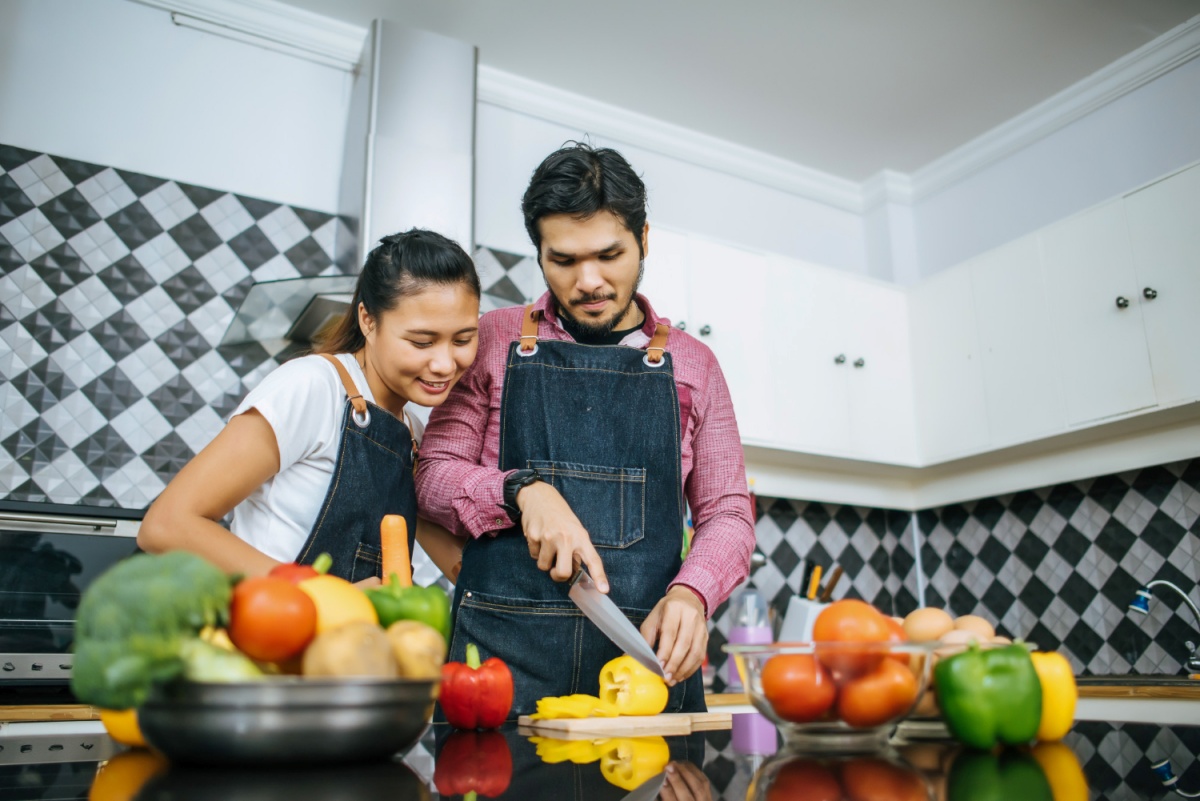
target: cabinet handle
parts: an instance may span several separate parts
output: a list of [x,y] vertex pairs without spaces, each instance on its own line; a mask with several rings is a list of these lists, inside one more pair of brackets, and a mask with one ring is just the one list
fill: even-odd
[[1126,309],[1129,305],[1129,300],[1122,296],[1118,296],[1115,301],[1118,309]]
[[701,336],[707,336],[711,334],[712,330],[711,326],[706,324],[700,328],[699,332]]
[[1143,288],[1143,295],[1145,299],[1150,300],[1157,298],[1158,294],[1156,290],[1149,287]]
[[681,320],[674,325],[679,330],[686,331],[687,327],[686,322]]
[[852,362],[855,368],[861,368],[865,366],[865,360],[861,357]]
[[845,354],[840,354],[835,357],[834,362],[839,365],[846,363],[846,358]]

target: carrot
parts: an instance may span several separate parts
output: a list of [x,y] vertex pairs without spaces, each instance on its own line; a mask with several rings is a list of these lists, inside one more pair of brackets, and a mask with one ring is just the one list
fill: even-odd
[[401,586],[413,586],[406,519],[401,515],[389,514],[382,518],[380,531],[382,572],[384,583],[388,581],[391,575],[396,574]]

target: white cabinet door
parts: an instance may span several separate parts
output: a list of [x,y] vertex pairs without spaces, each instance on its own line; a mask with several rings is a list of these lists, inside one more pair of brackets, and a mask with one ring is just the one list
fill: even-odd
[[671,320],[672,324],[687,323],[688,305],[687,273],[689,254],[689,239],[687,235],[651,225],[649,233],[642,280],[639,290],[649,301],[658,314]]
[[909,319],[914,379],[914,402],[919,451],[922,463],[933,463],[984,450],[990,442],[980,348],[973,307],[970,276],[967,270],[953,269],[933,277],[910,291]]
[[1147,187],[1127,197],[1125,201],[1137,281],[1131,301],[1141,306],[1157,401],[1161,405],[1169,405],[1200,397],[1200,167],[1194,167]]
[[1048,228],[1041,233],[1048,297],[1056,327],[1054,339],[1058,352],[1051,357],[1062,370],[1068,421],[1073,426],[1153,406],[1156,400],[1136,281],[1133,270],[1129,236],[1122,201],[1111,202]]
[[1031,235],[973,259],[965,266],[970,273],[974,307],[979,335],[991,447],[997,448],[1031,440],[1063,431],[1067,425],[1063,393],[1061,356],[1051,346],[1055,332],[1043,269],[1040,243],[1036,235]]

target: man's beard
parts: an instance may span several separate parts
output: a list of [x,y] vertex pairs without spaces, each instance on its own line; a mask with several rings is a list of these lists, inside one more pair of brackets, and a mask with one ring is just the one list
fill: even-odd
[[644,260],[640,260],[638,276],[630,293],[628,301],[623,308],[614,315],[609,321],[597,323],[586,319],[582,319],[571,313],[570,308],[576,306],[601,300],[616,300],[618,296],[614,293],[585,296],[566,303],[551,291],[556,303],[558,313],[570,321],[573,326],[586,335],[592,337],[600,337],[605,336],[613,332],[618,324],[625,318],[630,309],[634,304],[636,294],[644,274]]

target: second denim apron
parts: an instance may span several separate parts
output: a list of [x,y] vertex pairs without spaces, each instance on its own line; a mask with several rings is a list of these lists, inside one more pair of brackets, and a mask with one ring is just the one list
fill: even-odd
[[[638,627],[664,594],[680,570],[684,511],[681,471],[680,413],[671,357],[665,351],[668,327],[663,325],[646,351],[624,346],[593,346],[536,339],[538,312],[527,307],[522,337],[510,346],[501,401],[500,470],[533,468],[561,493],[590,535],[605,565],[612,599]],[[623,653],[578,610],[567,594],[568,587],[537,567],[520,526],[468,541],[455,593],[455,622],[449,659],[464,662],[467,643],[478,644],[482,657],[500,656],[513,672],[515,692],[511,718],[533,712],[538,698],[579,693],[597,695],[600,667]],[[667,711],[701,711],[705,709],[700,671],[671,689]]]
[[309,565],[322,553],[329,553],[334,561],[329,573],[354,582],[373,576],[381,577],[380,522],[385,514],[399,514],[405,517],[409,535],[409,552],[412,553],[417,517],[417,505],[413,473],[415,450],[411,432],[404,422],[386,410],[365,400],[359,392],[344,365],[333,356],[322,354],[334,365],[347,394],[338,456],[329,488],[312,530],[296,561]]

